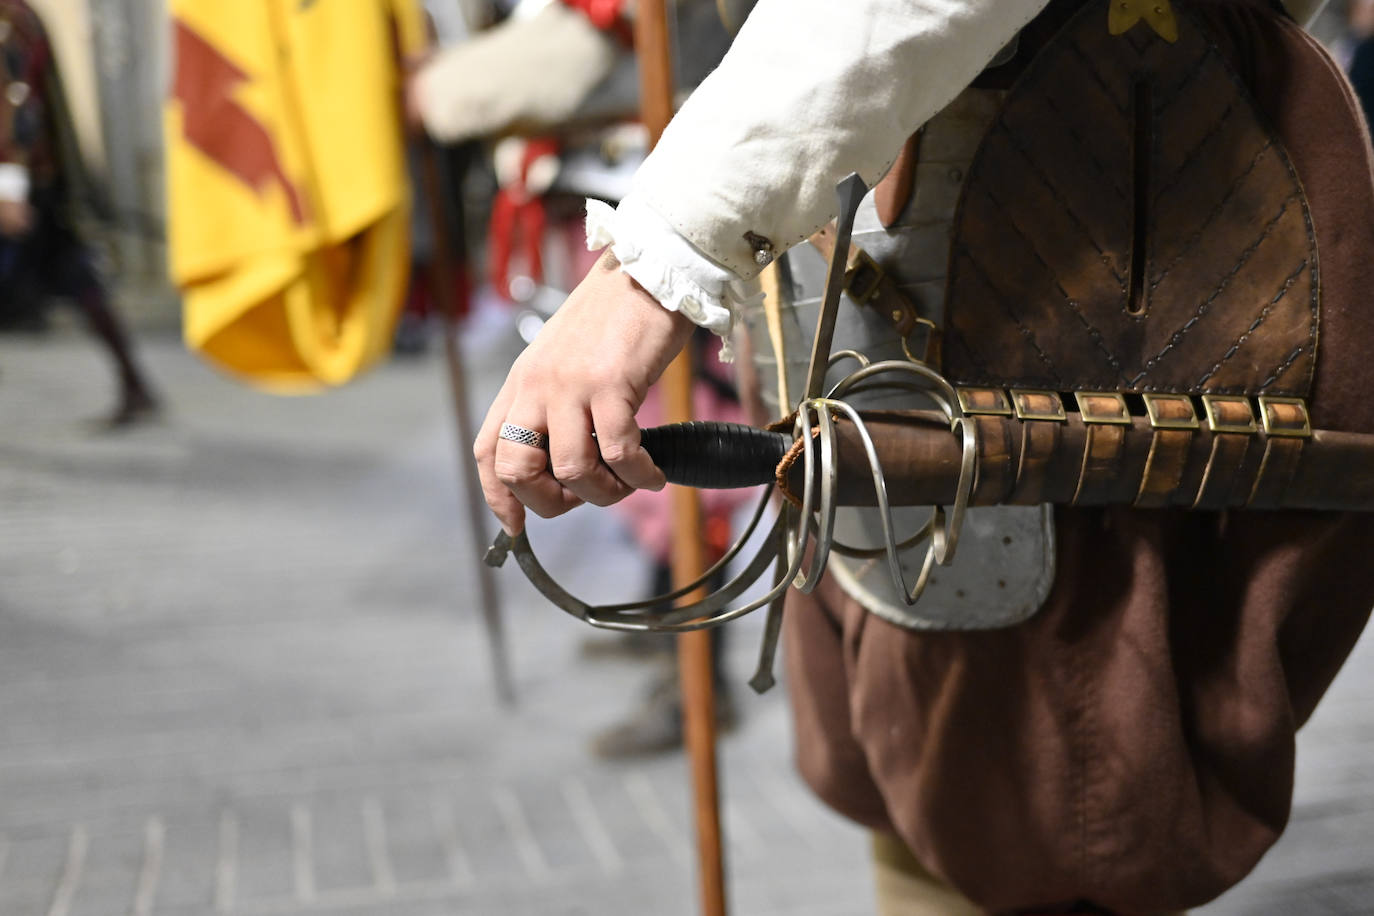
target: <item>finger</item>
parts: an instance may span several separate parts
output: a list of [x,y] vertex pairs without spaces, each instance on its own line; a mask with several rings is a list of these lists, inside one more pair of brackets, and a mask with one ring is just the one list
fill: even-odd
[[493,464],[478,464],[479,479],[485,500],[505,532],[513,537],[523,531],[525,524],[525,507],[511,490],[497,478]]
[[[581,500],[561,485],[548,470],[549,454],[542,448],[498,438],[493,463],[496,477],[522,504],[542,517],[549,518],[559,515],[580,504]],[[544,432],[545,422],[540,413],[527,410],[522,412],[516,403],[504,421],[537,431]]]
[[601,458],[618,479],[629,487],[640,489],[661,490],[666,484],[666,478],[640,444],[640,432],[635,420],[633,405],[617,395],[593,400],[591,407],[592,416]]
[[503,386],[488,412],[475,440],[473,451],[480,483],[485,500],[505,531],[513,537],[524,529],[524,507],[512,492],[498,479],[495,468],[495,459],[499,428],[512,397],[507,387]]
[[548,415],[549,429],[550,467],[553,475],[564,488],[583,500],[599,506],[608,506],[628,495],[631,489],[621,482],[602,461],[597,441],[593,436],[592,423],[584,404],[576,403],[556,408],[551,407]]

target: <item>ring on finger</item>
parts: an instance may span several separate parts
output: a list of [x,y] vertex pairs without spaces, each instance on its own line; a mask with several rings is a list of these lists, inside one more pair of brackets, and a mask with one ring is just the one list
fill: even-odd
[[501,425],[497,438],[543,450],[548,450],[548,436],[544,433],[513,423],[506,422]]

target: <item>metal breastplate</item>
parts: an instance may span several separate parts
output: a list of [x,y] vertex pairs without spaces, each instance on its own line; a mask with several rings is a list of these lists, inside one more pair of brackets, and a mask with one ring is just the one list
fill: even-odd
[[[1009,626],[1030,617],[1042,604],[1052,585],[1054,570],[1053,522],[1050,507],[996,507],[969,510],[957,565],[939,568],[918,605],[905,604],[882,561],[833,554],[827,570],[846,592],[878,616],[909,629],[977,629]],[[882,227],[871,194],[864,202],[856,219],[853,240],[883,267],[924,317],[943,326],[950,233],[964,178],[981,141],[999,111],[1005,93],[970,88],[928,122],[923,132],[911,200],[893,227]],[[826,273],[826,259],[809,244],[790,250],[782,268],[781,341],[772,341],[762,308],[744,316],[769,410],[781,414],[777,387],[777,352],[783,353],[790,393],[802,390]],[[904,358],[903,345],[890,323],[872,309],[860,307],[845,296],[832,352],[850,349],[876,360]],[[882,546],[874,511],[841,507],[837,519],[837,539],[852,548],[875,549]],[[850,400],[860,409],[926,408],[917,395],[859,394]],[[925,509],[900,509],[893,513],[901,530],[916,531],[929,517]],[[926,548],[919,545],[901,553],[903,569],[911,579],[919,572]]]

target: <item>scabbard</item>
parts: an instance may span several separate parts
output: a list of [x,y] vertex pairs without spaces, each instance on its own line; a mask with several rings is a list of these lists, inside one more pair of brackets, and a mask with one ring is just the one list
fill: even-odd
[[[1080,413],[1069,413],[1063,420],[1025,420],[1012,416],[973,416],[967,420],[978,425],[978,461],[970,504],[1124,506],[1213,510],[1245,508],[1374,511],[1374,435],[1325,430],[1232,427],[1184,429],[1159,428],[1148,417],[1124,417],[1114,423],[1085,423]],[[945,418],[936,413],[915,411],[864,414],[864,426],[876,449],[891,505],[949,505],[954,501],[959,478],[962,445]],[[840,418],[837,422],[837,502],[842,505],[876,506],[874,474],[857,425]],[[804,475],[803,444],[798,440],[777,467],[777,485],[790,500],[800,503]],[[816,461],[817,484],[823,470]]]

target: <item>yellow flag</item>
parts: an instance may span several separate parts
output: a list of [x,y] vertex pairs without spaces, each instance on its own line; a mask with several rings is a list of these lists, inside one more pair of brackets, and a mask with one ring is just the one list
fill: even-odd
[[187,344],[215,364],[262,387],[286,394],[344,383],[386,353],[408,280],[410,204],[402,133],[400,60],[423,50],[425,31],[417,0],[171,0],[176,72],[165,116],[171,273],[184,295],[184,327]]

